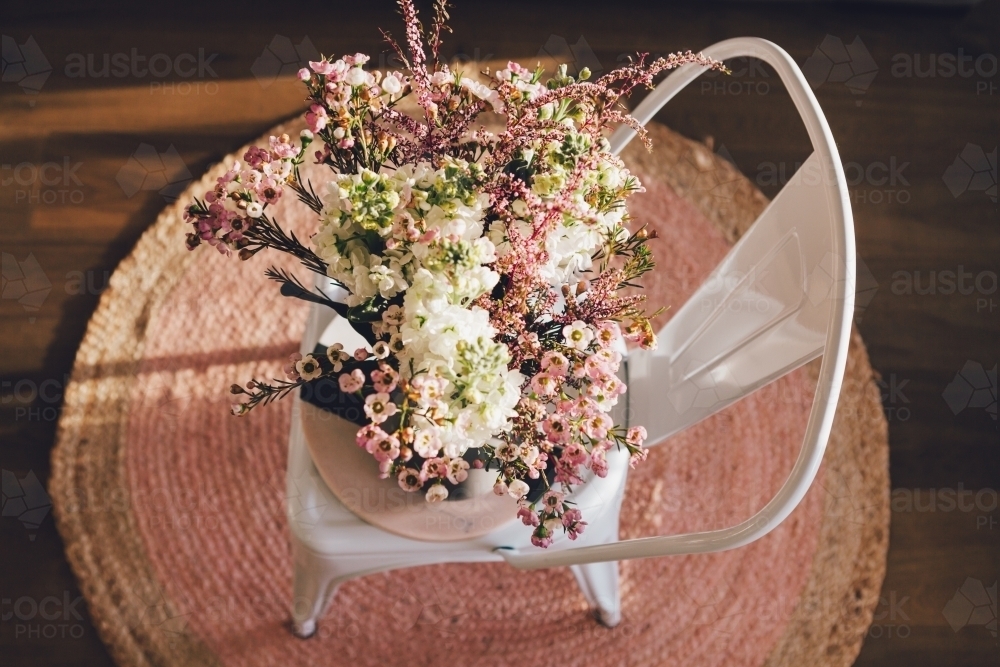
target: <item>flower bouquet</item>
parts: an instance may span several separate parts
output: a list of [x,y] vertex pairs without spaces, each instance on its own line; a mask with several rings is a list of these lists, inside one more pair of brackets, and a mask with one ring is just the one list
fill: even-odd
[[[649,349],[657,344],[637,281],[654,266],[645,228],[630,231],[625,200],[642,186],[610,150],[605,134],[615,124],[627,124],[646,140],[643,128],[628,115],[622,101],[636,86],[650,86],[656,74],[689,63],[722,69],[719,63],[689,52],[645,63],[645,57],[592,81],[587,68],[570,77],[564,64],[550,78],[514,63],[476,79],[450,69],[438,59],[447,17],[444,0],[435,2],[430,31],[423,30],[411,0],[399,0],[406,27],[406,49],[384,34],[402,64],[400,71],[370,71],[364,54],[315,61],[297,74],[308,92],[307,129],[296,143],[286,135],[271,137],[268,148],[254,147],[187,211],[189,248],[207,244],[246,261],[266,247],[293,254],[306,268],[329,278],[348,295],[341,302],[272,266],[266,275],[281,284],[281,293],[331,307],[369,343],[354,351],[337,344],[289,359],[285,379],[232,385],[237,416],[317,381],[335,384],[342,404],[356,405],[357,444],[377,459],[381,477],[394,477],[401,488],[440,502],[467,477],[470,466],[496,471],[495,493],[517,499],[519,519],[533,528],[532,543],[545,548],[560,529],[574,540],[586,524],[568,496],[589,468],[597,477],[608,474],[606,454],[612,447],[627,448],[632,466],[645,458],[643,427],[615,425],[608,414],[627,388],[618,375],[623,338]],[[307,245],[283,229],[267,210],[289,191],[319,216],[319,230]],[[299,173],[311,145],[319,146],[310,156],[333,172],[321,195]],[[484,124],[489,117],[503,122],[503,131],[489,132]]]

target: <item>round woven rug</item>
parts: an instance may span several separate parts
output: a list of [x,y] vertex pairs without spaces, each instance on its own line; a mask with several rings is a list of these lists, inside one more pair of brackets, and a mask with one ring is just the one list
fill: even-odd
[[[303,302],[282,298],[262,274],[269,261],[298,272],[298,268],[276,253],[243,263],[206,250],[189,254],[183,242],[182,206],[243,154],[242,149],[211,170],[156,221],[112,276],[78,352],[60,423],[50,491],[60,532],[100,635],[120,665],[621,665],[844,666],[854,661],[871,621],[884,575],[889,515],[887,431],[874,378],[861,337],[852,338],[846,381],[823,469],[801,506],[769,536],[747,547],[727,553],[631,561],[621,566],[623,622],[612,630],[596,624],[568,569],[519,572],[502,564],[454,564],[415,568],[366,577],[343,585],[311,640],[296,640],[288,630],[292,564],[284,513],[285,465],[291,401],[281,402],[237,420],[227,415],[229,385],[253,376],[278,376],[283,360],[297,347],[307,311]],[[787,477],[801,444],[817,367],[814,362],[661,445],[630,475],[622,517],[622,538],[731,526],[761,508]],[[680,307],[768,202],[735,168],[706,147],[654,125],[652,155],[634,141],[624,156],[648,190],[632,199],[634,216],[660,232],[654,247],[659,268],[647,284],[652,304]],[[314,217],[286,195],[279,221],[307,237]]]

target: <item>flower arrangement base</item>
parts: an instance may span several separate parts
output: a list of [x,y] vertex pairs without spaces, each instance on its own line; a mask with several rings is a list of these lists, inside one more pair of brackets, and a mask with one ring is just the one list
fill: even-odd
[[422,494],[402,491],[394,478],[378,479],[378,463],[354,442],[358,425],[304,401],[298,401],[304,435],[312,459],[324,481],[343,505],[365,521],[391,533],[413,539],[431,541],[456,541],[482,536],[516,519],[517,503],[508,496],[497,496],[491,491],[497,473],[481,469],[470,469],[468,479],[444,501],[429,504]]

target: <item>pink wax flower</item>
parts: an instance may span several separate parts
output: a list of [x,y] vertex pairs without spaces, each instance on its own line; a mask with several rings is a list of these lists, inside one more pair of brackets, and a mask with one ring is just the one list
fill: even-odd
[[413,468],[405,467],[398,472],[397,478],[399,486],[405,491],[410,492],[414,492],[421,489],[425,481],[419,471]]
[[329,117],[324,107],[318,104],[314,104],[310,106],[309,110],[306,114],[306,121],[311,131],[315,133],[320,131],[326,127],[329,121]]
[[631,445],[638,447],[642,445],[647,436],[647,430],[642,426],[635,426],[629,428],[626,435],[626,442]]
[[344,373],[339,376],[338,380],[341,391],[348,393],[354,393],[360,390],[364,385],[365,379],[361,369],[355,369],[349,373]]

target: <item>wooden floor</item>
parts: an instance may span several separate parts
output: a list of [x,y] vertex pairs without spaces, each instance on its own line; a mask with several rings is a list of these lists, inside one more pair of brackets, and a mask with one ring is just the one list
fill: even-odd
[[[582,63],[607,70],[637,49],[657,54],[703,46],[739,34],[765,37],[785,47],[801,66],[829,35],[849,45],[858,37],[877,68],[875,79],[854,94],[844,83],[826,81],[816,89],[851,175],[863,174],[852,187],[864,304],[859,323],[875,368],[883,375],[890,430],[894,509],[884,598],[857,665],[978,666],[998,664],[994,599],[992,632],[945,608],[962,586],[971,596],[997,582],[1000,529],[996,499],[1000,473],[995,374],[1000,336],[1000,293],[996,292],[1000,239],[996,200],[945,172],[968,145],[970,159],[993,150],[992,183],[996,186],[996,147],[1000,129],[1000,77],[996,72],[1000,25],[996,2],[985,2],[972,12],[900,6],[703,4],[669,11],[653,3],[628,3],[609,13],[598,4],[537,2],[502,5],[467,2],[452,11],[455,31],[445,51],[469,58],[535,58],[543,46],[552,52],[565,40]],[[387,0],[344,9],[345,3],[316,4],[308,20],[281,17],[276,3],[236,16],[199,5],[186,12],[173,3],[160,10],[108,11],[91,2],[45,11],[27,3],[3,9],[2,31],[20,45],[32,36],[53,70],[37,94],[25,94],[15,82],[0,83],[0,247],[3,253],[4,289],[0,307],[1,434],[4,502],[30,471],[45,483],[64,379],[108,275],[165,204],[158,188],[134,191],[129,159],[146,143],[162,154],[175,151],[184,166],[167,170],[168,181],[183,181],[300,108],[301,92],[288,76],[275,79],[261,53],[277,34],[329,54],[384,51],[375,27],[400,28]],[[103,665],[111,662],[87,618],[50,515],[35,529],[7,515],[0,521],[2,568],[0,651],[6,665]],[[672,103],[660,119],[692,138],[710,141],[771,196],[809,151],[805,133],[774,72],[736,62],[732,78],[695,83]],[[984,406],[949,407],[942,394],[963,367],[992,369],[992,416]],[[143,56],[192,54],[164,79],[130,72],[126,77],[100,76],[105,53]],[[960,53],[983,59],[970,76],[949,75],[942,55]],[[30,619],[31,604],[51,596],[58,599],[59,620]],[[964,273],[972,293],[948,289],[946,272]],[[958,494],[962,505],[928,504],[930,495]],[[73,64],[87,58],[90,53],[95,72],[81,77]],[[919,75],[907,75],[902,66],[919,58]],[[936,57],[935,77],[927,76],[928,59]],[[197,72],[199,48],[210,62]]]

